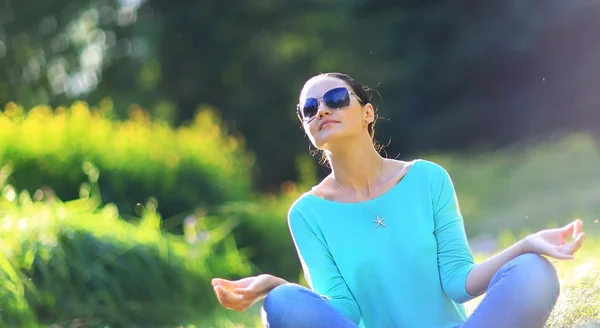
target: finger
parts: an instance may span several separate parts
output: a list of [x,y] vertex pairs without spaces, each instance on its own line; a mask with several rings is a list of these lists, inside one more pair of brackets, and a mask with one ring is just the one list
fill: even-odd
[[574,254],[575,253],[581,248],[583,241],[585,237],[585,233],[579,233],[574,239],[574,240],[565,247],[566,249],[566,253],[570,254]]
[[227,301],[227,291],[220,286],[215,286],[214,289],[215,293],[220,301],[222,303],[226,301]]
[[218,300],[222,305],[225,305],[226,301],[227,300],[225,300],[220,288],[218,287],[216,287],[213,289]]
[[560,229],[561,233],[565,234],[566,235],[571,234],[574,229],[575,223],[577,221],[574,221],[566,225],[561,228]]
[[227,290],[220,286],[216,286],[214,289],[217,296],[221,302],[221,303],[225,303],[229,301],[230,301],[231,297],[227,294],[229,293]]
[[252,289],[248,288],[237,288],[232,291],[233,293],[241,296],[245,298],[254,298],[257,292]]
[[215,288],[221,297],[226,300],[230,301],[234,301],[239,298],[239,295],[234,294],[234,293],[227,289],[222,286],[217,286]]
[[235,283],[235,282],[224,279],[216,278],[214,279],[213,280],[213,286],[220,286],[224,288],[224,289],[231,290],[237,287]]
[[556,259],[564,260],[568,260],[573,259],[573,258],[572,254],[569,254],[567,249],[568,245],[564,245],[560,246],[554,246],[544,247],[539,253],[542,255],[544,255],[552,257]]
[[242,295],[246,295],[249,291],[248,288],[237,288],[232,291],[232,292],[236,294]]
[[224,279],[220,278],[215,278],[211,280],[212,285],[215,286],[222,286],[222,285],[227,283],[228,281]]
[[242,311],[244,310],[246,306],[244,304],[245,302],[237,296],[226,290],[222,289],[221,289],[219,293],[220,293],[221,304],[226,308],[232,310],[238,311]]
[[582,226],[583,222],[579,219],[578,218],[575,222],[574,220],[574,226],[572,235],[573,239],[577,238],[581,232],[582,230]]
[[568,244],[556,248],[557,251],[566,256],[569,256],[574,259],[574,254],[581,248],[583,239],[585,235],[582,232],[575,240]]
[[561,236],[562,242],[565,243],[570,237],[574,239],[579,233],[581,230],[581,220],[577,219],[559,229]]
[[246,301],[245,301],[243,296],[234,294],[234,293],[219,286],[215,288],[217,291],[221,304],[228,309],[233,310],[240,312],[244,311],[248,306]]

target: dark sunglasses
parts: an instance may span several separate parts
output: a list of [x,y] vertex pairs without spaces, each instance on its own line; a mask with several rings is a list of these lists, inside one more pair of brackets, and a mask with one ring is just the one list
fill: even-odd
[[[347,88],[343,87],[338,87],[325,92],[321,98],[308,98],[297,105],[297,113],[301,120],[309,120],[315,117],[318,112],[320,100],[329,108],[333,110],[341,109],[350,106],[350,95],[354,93],[349,92]],[[360,101],[360,99],[356,98]]]

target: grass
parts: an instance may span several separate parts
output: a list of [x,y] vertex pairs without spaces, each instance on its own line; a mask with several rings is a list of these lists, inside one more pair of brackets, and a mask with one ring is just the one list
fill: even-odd
[[[571,261],[563,261],[551,260],[557,269],[561,285],[561,294],[545,328],[585,328],[600,327],[600,256],[600,238],[588,236],[583,247],[576,255],[576,259]],[[259,317],[260,303],[251,308],[241,313],[221,308],[216,311],[213,316],[197,323],[196,328],[262,328]],[[481,296],[465,304],[468,313],[472,312],[485,296]],[[485,260],[486,255],[476,254],[477,261]]]
[[555,139],[549,138],[543,142],[486,153],[480,152],[471,156],[463,156],[454,154],[432,155],[425,157],[441,164],[448,170],[455,184],[468,235],[475,236],[488,234],[495,235],[504,229],[517,234],[524,229],[541,229],[549,224],[563,222],[571,217],[578,217],[584,221],[590,231],[600,232],[600,224],[592,224],[596,219],[600,219],[600,144],[592,136],[583,134],[573,134]]
[[[217,305],[211,294],[210,280],[212,276],[230,274],[249,275],[249,267],[238,251],[225,225],[207,231],[207,238],[201,242],[190,239],[202,235],[197,232],[184,236],[169,235],[160,230],[160,219],[148,203],[142,217],[136,223],[123,221],[114,205],[100,206],[97,197],[88,197],[66,202],[55,199],[32,200],[26,192],[17,193],[10,185],[0,187],[0,327],[36,328],[41,327],[63,328],[72,327],[172,327],[179,324],[195,322]],[[202,229],[199,224],[193,229]]]
[[[600,238],[587,236],[583,247],[576,254],[575,260],[566,261],[551,259],[557,270],[561,284],[561,293],[554,309],[547,323],[546,328],[600,327],[600,259],[598,255],[600,251]],[[485,296],[482,296],[465,304],[468,313],[472,312]],[[486,255],[476,254],[477,262],[485,260]]]

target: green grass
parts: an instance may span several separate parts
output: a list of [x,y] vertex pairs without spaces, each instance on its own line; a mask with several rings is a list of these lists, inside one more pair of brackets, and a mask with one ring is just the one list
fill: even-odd
[[[180,237],[161,232],[160,219],[149,203],[143,216],[135,223],[126,222],[119,217],[116,208],[112,204],[100,208],[98,199],[92,196],[64,203],[57,199],[33,201],[25,191],[19,194],[10,186],[0,186],[0,327],[36,328],[41,327],[173,327],[178,324],[195,322],[199,318],[209,314],[216,305],[210,284],[211,277],[234,274],[247,275],[251,270],[228,233],[230,229],[225,221],[218,227],[206,231],[208,239],[198,240],[198,231]],[[189,230],[204,230],[199,222],[195,227],[188,227]]]
[[[547,323],[546,328],[583,328],[600,327],[600,256],[600,238],[590,238],[585,241],[584,247],[576,255],[576,259],[572,261],[563,261],[551,260],[557,269],[561,284],[561,293],[554,309]],[[196,324],[197,328],[262,328],[259,317],[260,303],[252,308],[240,313],[221,308],[214,313],[212,317],[206,319]],[[465,304],[468,313],[472,312],[483,298],[484,295]],[[485,256],[476,253],[477,261],[485,260]]]
[[[547,323],[547,328],[586,327],[591,324],[600,325],[600,257],[600,238],[588,235],[583,247],[576,254],[575,260],[566,261],[550,259],[557,269],[561,285],[561,293],[554,309]],[[465,304],[468,312],[472,312],[483,298],[483,296]],[[486,256],[477,253],[476,257],[478,262],[485,260]],[[501,247],[506,247],[511,242],[516,241],[507,239]]]
[[536,144],[510,148],[495,152],[481,152],[471,156],[464,156],[452,154],[437,154],[423,157],[440,163],[448,170],[455,184],[465,222],[467,233],[472,236],[487,234],[495,235],[504,230],[519,233],[525,229],[541,229],[550,224],[559,225],[575,217],[581,218],[590,230],[600,233],[600,224],[592,224],[596,219],[600,219],[600,145],[592,136],[583,134],[573,134],[550,139]]

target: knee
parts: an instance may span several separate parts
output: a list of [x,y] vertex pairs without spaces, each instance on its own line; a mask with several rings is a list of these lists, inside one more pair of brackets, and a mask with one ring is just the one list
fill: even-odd
[[537,295],[543,299],[550,299],[551,302],[555,302],[560,292],[560,283],[556,269],[552,263],[545,257],[534,253],[528,253],[519,256],[512,261],[514,266],[517,270],[520,279],[524,282],[523,287],[529,295]]
[[523,272],[528,273],[528,277],[545,285],[548,287],[558,287],[559,283],[558,275],[555,267],[548,259],[541,255],[533,253],[528,253],[519,256],[513,260],[515,263]]
[[283,304],[287,303],[297,298],[299,294],[303,291],[304,287],[290,283],[280,285],[275,288],[268,293],[265,299],[264,304],[265,307],[276,307]]
[[[294,322],[298,322],[301,318],[297,316],[302,316],[302,311],[297,311],[300,309],[300,305],[306,297],[310,297],[310,290],[307,289],[299,285],[288,283],[279,286],[270,291],[265,298],[262,308],[261,315],[266,325],[271,327],[286,327],[285,321]],[[267,325],[266,322],[270,323]]]

